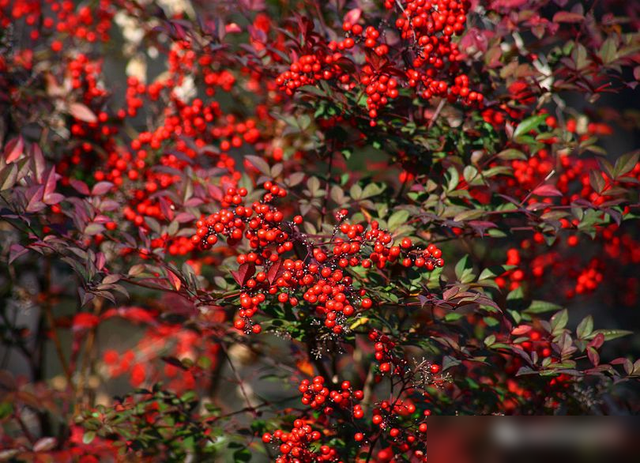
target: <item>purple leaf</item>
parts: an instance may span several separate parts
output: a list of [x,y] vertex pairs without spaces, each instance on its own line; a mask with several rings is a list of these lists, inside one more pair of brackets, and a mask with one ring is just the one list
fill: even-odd
[[44,183],[45,189],[44,187],[43,197],[46,197],[47,195],[55,192],[57,181],[59,177],[55,172],[55,166],[49,170],[48,176],[47,174]]
[[549,184],[545,184],[538,187],[532,192],[532,194],[540,196],[563,196],[563,194],[554,186]]
[[106,261],[105,253],[99,252],[96,255],[96,260],[95,265],[98,270],[102,270],[104,268]]
[[25,254],[29,251],[28,249],[19,244],[13,244],[10,248],[9,259],[8,263],[10,264],[14,261],[21,256]]
[[40,147],[36,144],[31,144],[31,154],[33,159],[34,165],[34,170],[36,175],[36,179],[38,182],[42,182],[43,177],[46,167],[46,162],[44,156]]
[[92,197],[93,196],[98,196],[103,195],[110,191],[113,186],[113,183],[104,181],[103,182],[99,182],[95,184],[91,192]]
[[77,191],[82,194],[86,195],[90,195],[90,191],[86,183],[79,180],[73,179],[69,181],[71,185]]
[[51,193],[46,195],[45,195],[43,199],[44,203],[48,205],[54,205],[59,203],[65,199],[65,198],[62,194],[56,193]]
[[270,169],[269,165],[265,160],[260,157],[252,155],[248,155],[244,158],[252,165],[261,173],[267,176],[270,176]]

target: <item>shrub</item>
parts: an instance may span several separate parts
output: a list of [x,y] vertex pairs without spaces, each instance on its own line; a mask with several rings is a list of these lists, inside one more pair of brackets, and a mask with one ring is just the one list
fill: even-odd
[[427,461],[427,417],[434,415],[630,414],[638,412],[638,337],[633,335],[638,300],[640,155],[632,135],[639,118],[632,102],[640,72],[640,42],[633,2],[468,1],[410,0],[361,1],[222,2],[102,0],[0,2],[0,105],[2,256],[2,359],[0,408],[2,457],[11,461],[186,460],[207,461],[346,462]]

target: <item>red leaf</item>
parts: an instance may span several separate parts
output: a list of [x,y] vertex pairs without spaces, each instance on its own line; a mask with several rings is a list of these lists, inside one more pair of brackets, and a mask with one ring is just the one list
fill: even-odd
[[70,182],[71,186],[75,189],[80,193],[85,195],[89,195],[90,191],[87,185],[83,182],[79,180],[73,179]]
[[604,334],[602,333],[598,333],[591,341],[588,345],[590,347],[594,347],[592,348],[599,349],[604,344],[605,338]]
[[100,252],[99,251],[96,255],[96,261],[95,265],[98,270],[102,270],[104,268],[106,261],[106,257],[104,253]]
[[121,307],[117,309],[109,309],[102,315],[102,319],[105,320],[114,317],[119,317],[134,322],[140,323],[155,324],[155,317],[156,313],[139,307]]
[[600,362],[600,357],[596,349],[592,347],[587,347],[587,354],[590,361],[591,361],[594,366],[598,366]]
[[527,333],[533,329],[530,325],[521,325],[511,330],[511,334],[515,336],[520,336]]
[[555,14],[553,18],[553,23],[575,23],[582,22],[584,19],[583,14],[563,11]]
[[238,24],[234,23],[230,23],[225,26],[225,33],[238,33],[242,32],[242,30]]
[[272,264],[272,265],[267,273],[267,278],[270,284],[273,285],[273,284],[284,272],[283,266],[281,260],[279,260]]
[[69,106],[69,113],[74,117],[79,120],[89,123],[94,123],[98,121],[98,119],[91,109],[89,109],[86,105],[79,103],[71,103]]
[[22,154],[24,150],[24,142],[22,136],[13,139],[7,143],[4,150],[5,154],[6,163],[8,164],[13,162],[19,158]]
[[79,331],[96,327],[99,323],[100,319],[99,317],[93,314],[85,313],[80,313],[74,316],[72,325],[74,331]]
[[251,263],[245,263],[239,266],[238,271],[232,271],[231,273],[234,278],[239,285],[242,286],[254,275],[255,271],[255,265]]
[[540,196],[563,196],[563,194],[554,186],[549,184],[545,184],[538,187],[532,192],[532,194]]
[[31,144],[31,155],[33,159],[34,165],[34,170],[36,174],[36,179],[38,182],[42,182],[43,175],[46,168],[46,162],[44,156],[40,147],[36,144]]
[[182,283],[180,279],[171,271],[167,269],[167,273],[170,281],[174,288],[178,291],[180,290]]
[[357,23],[359,20],[361,16],[362,12],[362,10],[358,8],[357,8],[350,10],[344,17],[344,21],[342,22],[348,23],[353,25]]

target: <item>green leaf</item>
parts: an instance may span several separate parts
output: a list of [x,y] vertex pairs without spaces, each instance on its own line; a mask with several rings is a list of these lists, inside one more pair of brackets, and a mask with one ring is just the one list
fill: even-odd
[[465,269],[470,267],[469,262],[469,257],[470,256],[466,255],[464,257],[459,260],[455,267],[455,274],[459,279],[462,273]]
[[584,339],[588,336],[593,332],[593,324],[594,326],[593,318],[590,314],[582,320],[579,324],[576,332],[579,339]]
[[590,184],[596,193],[601,193],[604,188],[606,183],[600,172],[595,170],[589,171],[589,176]]
[[299,91],[302,91],[310,93],[320,97],[326,97],[326,93],[324,91],[317,87],[310,85],[306,85],[299,88]]
[[373,183],[368,185],[363,189],[362,196],[358,199],[363,199],[372,197],[377,195],[381,193],[384,189],[385,188],[376,184]]
[[461,212],[456,215],[453,220],[456,222],[460,222],[468,220],[472,220],[477,219],[481,217],[485,214],[485,211],[481,210],[467,210],[462,212]]
[[466,316],[464,314],[457,312],[450,312],[452,313],[448,313],[444,318],[444,321],[448,323],[452,323],[457,321]]
[[252,456],[251,452],[246,448],[244,448],[234,452],[234,461],[239,462],[247,462],[251,460]]
[[453,191],[458,186],[459,182],[459,174],[456,168],[452,166],[447,171],[448,176],[449,178],[447,186],[447,191]]
[[519,124],[516,128],[514,132],[513,138],[517,139],[524,135],[528,134],[532,130],[536,129],[539,125],[543,123],[548,116],[545,114],[540,114],[542,115],[533,116],[526,119]]
[[312,197],[318,197],[322,195],[324,191],[321,191],[321,185],[320,180],[316,177],[310,177],[307,181],[307,187]]
[[405,210],[396,211],[388,220],[388,227],[389,231],[394,231],[402,225],[406,223],[410,216],[409,212]]
[[551,322],[552,334],[556,334],[566,327],[569,319],[568,314],[568,309],[564,309],[558,312],[551,318]]
[[631,171],[636,165],[640,159],[640,150],[634,152],[626,154],[620,157],[615,163],[613,170],[614,177],[617,178]]
[[17,180],[18,174],[18,168],[17,164],[13,164],[9,167],[6,167],[0,171],[0,191],[2,191],[13,188]]
[[525,313],[534,314],[544,313],[558,310],[562,308],[560,305],[545,301],[539,300],[533,300],[528,308],[524,311]]
[[616,41],[614,37],[609,37],[605,41],[600,49],[598,54],[602,61],[605,65],[610,63],[616,60],[617,56],[617,50]]
[[613,329],[599,329],[594,331],[584,339],[589,340],[595,338],[599,334],[603,334],[605,341],[608,341],[619,338],[634,334],[633,331]]
[[527,158],[526,154],[519,150],[515,149],[507,149],[497,154],[497,157],[504,160],[527,160]]
[[479,280],[492,279],[501,275],[507,271],[516,267],[511,265],[506,266],[493,266],[485,269],[480,273]]
[[354,200],[358,200],[362,199],[362,195],[363,191],[361,187],[358,184],[354,184],[350,189],[350,195]]
[[576,43],[574,48],[571,53],[571,57],[576,65],[576,68],[579,70],[584,69],[588,64],[588,54],[585,46],[580,43]]
[[82,439],[84,444],[87,445],[91,444],[95,438],[96,437],[96,433],[93,431],[89,431],[84,434]]

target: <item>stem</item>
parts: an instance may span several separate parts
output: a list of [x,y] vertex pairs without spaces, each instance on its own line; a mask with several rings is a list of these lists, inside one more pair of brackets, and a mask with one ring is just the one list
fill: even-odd
[[[84,353],[81,366],[79,370],[77,390],[76,391],[76,413],[78,413],[79,409],[83,404],[84,400],[84,393],[85,385],[89,382],[89,378],[91,371],[91,360],[93,356],[97,331],[97,327],[93,327],[89,333],[85,345]],[[99,315],[103,307],[103,299],[96,298],[94,304],[94,315]]]
[[331,178],[333,166],[334,155],[334,151],[335,150],[331,149],[329,157],[327,176],[326,190],[322,209],[321,214],[321,218],[323,222],[327,212],[327,206],[329,201],[330,195],[331,182]]
[[434,114],[430,120],[427,128],[430,130],[439,116],[441,111],[443,108],[445,104],[445,100],[443,97],[438,105]]
[[245,400],[247,407],[247,411],[251,411],[254,418],[257,418],[258,414],[255,407],[252,404],[248,394],[245,389],[243,381],[239,374],[230,357],[227,349],[225,344],[221,342],[220,346],[224,353],[237,381],[242,394]]

